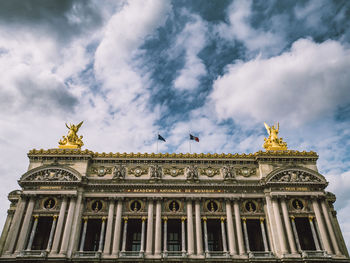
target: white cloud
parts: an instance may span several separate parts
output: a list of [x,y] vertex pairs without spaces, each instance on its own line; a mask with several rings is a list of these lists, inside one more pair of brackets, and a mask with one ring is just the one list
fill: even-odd
[[340,105],[350,102],[349,95],[349,88],[350,76],[348,72],[350,65],[350,51],[335,41],[327,41],[321,44],[317,44],[307,39],[300,39],[293,44],[290,51],[268,59],[257,58],[247,62],[238,62],[227,67],[227,72],[215,81],[213,91],[210,97],[214,104],[218,117],[222,119],[231,118],[239,121],[252,120],[257,122],[268,121],[273,122],[278,120],[296,126],[328,116],[332,116]]
[[200,77],[204,76],[206,72],[205,66],[202,61],[198,56],[198,54],[203,48],[207,42],[207,37],[208,31],[207,26],[203,20],[199,16],[195,15],[191,15],[191,20],[187,23],[182,32],[178,35],[176,40],[174,49],[179,53],[180,51],[185,50],[185,63],[184,67],[180,70],[179,74],[174,81],[174,88],[181,90],[194,90],[199,86],[200,82]]
[[231,41],[235,39],[243,42],[246,47],[251,51],[255,51],[262,52],[264,56],[266,52],[268,54],[270,53],[275,54],[279,52],[284,47],[285,43],[284,39],[281,37],[281,33],[277,34],[273,32],[253,28],[250,23],[250,19],[252,15],[252,9],[251,11],[252,1],[250,0],[234,0],[227,10],[228,23],[220,23],[216,28],[217,33],[218,31],[219,36],[226,40]]

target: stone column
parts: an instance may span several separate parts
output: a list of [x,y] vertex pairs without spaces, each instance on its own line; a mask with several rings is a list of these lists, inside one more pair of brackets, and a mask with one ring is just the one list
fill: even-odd
[[242,218],[243,226],[244,236],[245,244],[247,252],[248,253],[250,252],[249,239],[247,229],[246,222],[246,218],[244,217]]
[[79,237],[81,225],[81,219],[84,205],[83,205],[82,201],[82,197],[83,193],[79,190],[78,194],[77,195],[75,208],[73,213],[74,217],[73,215],[72,225],[70,233],[67,255],[69,257],[71,257],[73,249],[75,252],[78,248],[79,244]]
[[122,247],[121,252],[125,252],[126,248],[126,244],[127,232],[127,226],[128,218],[126,217],[122,218],[124,219],[123,237],[122,242]]
[[109,207],[107,223],[106,235],[105,239],[104,250],[104,254],[110,254],[112,233],[113,223],[114,212],[115,202],[112,198],[109,203]]
[[207,224],[207,218],[205,217],[203,217],[203,223],[204,233],[204,237],[205,251],[206,257],[207,257],[211,256],[209,254],[208,239]]
[[280,250],[280,244],[277,231],[276,230],[275,216],[274,216],[271,198],[268,192],[265,195],[266,205],[264,205],[264,208],[266,216],[267,230],[268,232],[271,249],[272,252],[278,253]]
[[182,256],[185,256],[186,252],[186,243],[185,239],[186,239],[185,227],[185,223],[186,217],[181,217],[181,236],[182,244],[181,242],[182,248]]
[[76,202],[75,197],[71,197],[69,206],[68,213],[64,230],[61,247],[60,254],[66,254],[67,252],[70,234],[72,226],[73,219]]
[[6,241],[4,249],[5,253],[9,254],[13,253],[13,252],[18,234],[24,211],[27,200],[23,197],[21,197],[16,208],[10,227]]
[[160,256],[161,250],[161,222],[162,224],[161,217],[161,200],[157,200],[156,205],[156,213],[155,230],[155,255],[156,255]]
[[240,214],[238,201],[236,200],[234,200],[234,209],[235,215],[236,229],[237,233],[238,241],[239,254],[242,255],[245,253],[244,249],[244,245],[242,229],[241,222]]
[[141,235],[141,240],[140,253],[144,253],[145,239],[145,222],[147,218],[148,217],[142,217],[141,220],[142,220]]
[[315,243],[316,250],[320,251],[321,250],[319,242],[317,236],[314,224],[313,223],[313,216],[309,216],[309,220],[310,226],[312,233],[313,238]]
[[57,215],[54,215],[53,218],[53,220],[50,232],[48,243],[46,251],[49,252],[51,249],[53,238],[56,227],[57,219]]
[[34,220],[33,224],[32,229],[29,240],[27,247],[27,250],[31,250],[32,245],[35,235],[38,222],[39,215],[38,217],[38,215],[34,215]]
[[297,253],[295,244],[294,239],[290,222],[289,218],[288,211],[286,203],[284,199],[281,199],[281,204],[284,221],[287,232],[287,235],[289,244],[291,251],[292,254],[296,254]]
[[151,255],[153,251],[153,214],[153,201],[154,200],[150,199],[148,205],[148,215],[147,228],[147,232],[146,251],[146,255]]
[[327,253],[330,254],[332,254],[332,250],[327,236],[327,231],[322,219],[322,217],[317,199],[313,199],[312,201],[313,209],[315,214],[318,227],[318,228],[320,232],[321,240]]
[[235,235],[234,230],[233,223],[232,210],[231,203],[230,201],[226,201],[226,211],[227,223],[228,241],[230,254],[233,255],[237,254],[236,247]]
[[194,236],[193,221],[192,200],[188,200],[187,203],[187,251],[188,255],[190,255],[194,254]]
[[30,221],[31,223],[32,214],[35,202],[35,201],[34,197],[31,197],[27,208],[25,216],[23,222],[22,226],[18,240],[16,252],[20,252],[20,251],[24,250],[25,244],[26,240],[27,241],[29,231]]
[[284,254],[288,253],[288,251],[286,245],[285,235],[284,234],[283,227],[280,214],[278,200],[276,199],[272,199],[272,204],[274,212],[276,225],[278,236],[280,240],[281,253]]
[[62,232],[62,230],[64,222],[65,215],[67,204],[67,197],[65,196],[64,195],[60,209],[57,225],[57,227],[55,231],[51,253],[53,254],[57,254]]
[[341,255],[341,252],[339,248],[338,244],[333,227],[331,221],[327,207],[325,200],[322,200],[321,203],[321,205],[324,217],[327,225],[328,231],[329,232],[332,243],[334,250],[335,254],[337,255]]
[[264,251],[267,252],[269,251],[268,246],[267,238],[264,224],[264,218],[260,217],[260,223],[262,234],[264,247]]
[[223,217],[220,218],[221,224],[221,230],[222,236],[223,252],[226,253],[227,253],[227,243],[226,238],[225,223],[225,218]]
[[118,200],[117,208],[116,213],[116,218],[115,222],[113,240],[112,255],[117,256],[119,251],[120,245],[121,230],[122,214],[122,200]]
[[203,249],[202,232],[201,222],[200,209],[200,201],[198,200],[195,201],[195,206],[196,230],[196,237],[197,251],[197,255],[203,255]]
[[163,249],[164,253],[167,253],[167,222],[168,218],[166,217],[163,218],[164,222],[163,229],[164,227],[163,233],[164,231],[163,236]]
[[7,215],[5,223],[3,229],[0,239],[0,255],[2,255],[5,250],[6,242],[8,238],[9,230],[10,227],[13,222],[12,220],[13,220],[14,213],[12,210],[8,209],[7,211]]
[[294,235],[298,251],[300,252],[302,251],[301,248],[299,239],[295,223],[295,217],[293,216],[289,217],[291,218],[291,222]]
[[82,234],[81,237],[80,246],[79,251],[82,252],[84,251],[84,247],[85,243],[86,233],[87,227],[88,217],[84,217],[83,220],[84,221]]
[[104,241],[105,229],[106,222],[104,221],[106,221],[106,217],[102,217],[102,221],[101,230],[99,244],[98,252],[102,252],[103,248]]

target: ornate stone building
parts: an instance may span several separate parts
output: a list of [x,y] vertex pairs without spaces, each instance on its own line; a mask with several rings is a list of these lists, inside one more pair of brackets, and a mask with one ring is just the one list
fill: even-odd
[[30,162],[28,171],[19,178],[20,189],[9,193],[11,203],[0,241],[0,262],[158,262],[162,261],[181,262],[349,262],[349,257],[333,207],[335,196],[325,190],[327,182],[317,169],[316,163],[318,156],[315,152],[281,151],[262,151],[252,154],[144,154],[96,153],[88,150],[71,149],[31,150],[28,155]]

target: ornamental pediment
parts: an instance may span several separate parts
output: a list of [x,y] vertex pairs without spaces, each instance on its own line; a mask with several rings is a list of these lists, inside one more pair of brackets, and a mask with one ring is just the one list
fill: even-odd
[[43,167],[39,167],[29,171],[23,175],[21,179],[20,178],[20,182],[77,182],[81,181],[81,177],[78,172],[71,168],[66,167],[50,166],[47,166]]
[[310,169],[309,169],[302,167],[294,167],[292,168],[284,168],[278,169],[270,173],[266,178],[266,182],[269,183],[301,183],[299,184],[308,183],[327,184],[327,182],[324,177],[320,174]]

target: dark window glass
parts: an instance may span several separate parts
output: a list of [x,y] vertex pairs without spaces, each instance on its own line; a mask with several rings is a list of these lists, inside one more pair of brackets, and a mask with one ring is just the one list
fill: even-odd
[[127,223],[127,228],[126,247],[126,251],[140,251],[141,247],[141,226],[142,222],[141,219],[129,219]]
[[37,226],[34,238],[31,249],[34,250],[45,250],[47,247],[52,224],[53,222],[53,218],[51,217],[39,217]]
[[262,234],[261,229],[260,220],[256,219],[247,219],[246,223],[247,225],[248,238],[249,242],[249,246],[251,251],[264,251],[264,248]]
[[181,251],[181,220],[177,219],[167,220],[167,250],[170,251]]
[[207,219],[207,223],[208,243],[208,247],[209,251],[223,251],[222,240],[221,227],[221,223],[219,219],[209,219],[208,221]]
[[302,250],[316,250],[315,243],[313,239],[312,233],[310,225],[309,218],[304,217],[302,218],[295,218],[295,223],[297,230],[299,240],[301,247]]
[[[86,234],[84,247],[84,251],[98,251],[99,242],[100,238],[101,229],[102,221],[101,219],[88,219],[87,224],[87,229]],[[83,228],[83,224],[81,228],[82,230]],[[83,223],[84,225],[84,220]]]

